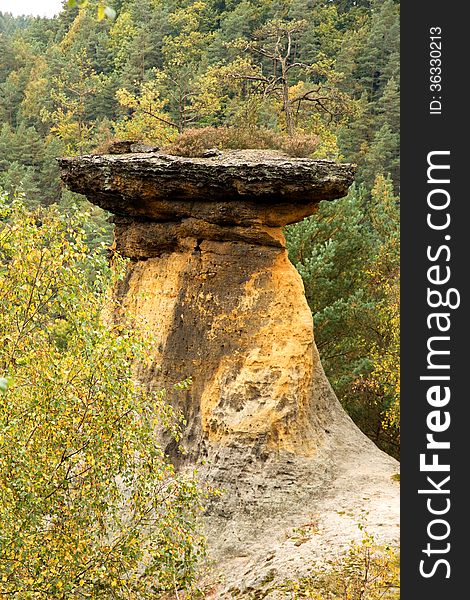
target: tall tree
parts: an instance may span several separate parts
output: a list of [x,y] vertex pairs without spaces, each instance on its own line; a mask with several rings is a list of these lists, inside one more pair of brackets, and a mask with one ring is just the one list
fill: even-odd
[[[325,68],[318,64],[306,64],[297,59],[294,53],[297,37],[307,28],[307,21],[270,21],[254,33],[250,42],[239,40],[238,47],[251,55],[253,59],[240,64],[235,63],[231,77],[253,83],[264,97],[274,97],[280,100],[287,133],[291,138],[295,131],[296,115],[305,104],[312,106],[314,110],[327,116],[331,120],[342,117],[347,110],[347,97],[336,88],[328,84]],[[304,85],[291,94],[291,87],[294,81],[294,71],[300,71],[305,78]]]
[[52,110],[43,109],[42,114],[43,120],[51,123],[51,132],[55,134],[64,142],[67,152],[72,153],[83,153],[89,149],[94,125],[93,119],[88,110],[90,99],[99,93],[103,85],[103,78],[95,72],[85,50],[73,55],[73,60],[62,67],[59,75],[54,78],[50,96],[53,106]]

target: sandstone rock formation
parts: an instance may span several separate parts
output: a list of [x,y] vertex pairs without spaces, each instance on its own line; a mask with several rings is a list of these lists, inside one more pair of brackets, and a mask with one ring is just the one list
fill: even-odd
[[[126,279],[115,292],[121,297],[123,309],[145,321],[157,343],[153,369],[143,374],[149,385],[166,389],[170,400],[184,411],[188,424],[185,432],[186,462],[198,465],[202,476],[225,493],[212,501],[206,515],[211,555],[223,577],[216,596],[265,588],[275,579],[302,573],[308,563],[341,550],[358,532],[358,522],[391,543],[398,540],[398,484],[390,478],[397,470],[397,462],[378,450],[354,425],[340,406],[324,374],[314,341],[312,319],[299,275],[289,261],[281,228],[313,213],[320,199],[332,200],[345,195],[354,175],[353,166],[306,159],[294,159],[277,152],[233,151],[195,159],[152,153],[88,156],[59,160],[65,185],[115,214],[115,249],[131,259]],[[172,389],[175,383],[191,376],[193,385],[185,392]],[[294,531],[306,532],[300,543]]]

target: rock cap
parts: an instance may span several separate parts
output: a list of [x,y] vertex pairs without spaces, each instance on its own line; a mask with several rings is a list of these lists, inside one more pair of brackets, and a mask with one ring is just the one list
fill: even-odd
[[90,201],[119,216],[144,218],[154,221],[179,221],[187,218],[200,219],[213,224],[250,226],[254,224],[277,228],[301,220],[314,212],[319,200],[332,200],[346,195],[354,177],[355,166],[351,164],[338,164],[333,161],[291,157],[279,151],[253,150],[231,150],[196,158],[169,155],[162,152],[92,155],[58,159],[62,179],[69,189],[87,196]]

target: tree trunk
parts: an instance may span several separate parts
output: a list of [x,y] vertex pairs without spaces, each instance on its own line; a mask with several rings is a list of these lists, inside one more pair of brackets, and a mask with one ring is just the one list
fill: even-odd
[[282,75],[283,97],[283,109],[285,114],[286,126],[287,133],[289,137],[293,137],[294,132],[294,128],[292,112],[292,107],[289,100],[289,86],[287,76],[286,66],[286,62],[284,59],[281,63]]

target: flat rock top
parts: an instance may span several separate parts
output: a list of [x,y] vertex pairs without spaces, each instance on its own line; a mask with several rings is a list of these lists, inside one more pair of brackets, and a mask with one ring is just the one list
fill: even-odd
[[333,161],[291,157],[281,152],[261,150],[233,150],[221,152],[208,152],[206,157],[196,158],[169,155],[159,152],[95,155],[58,159],[63,182],[73,191],[87,195],[91,201],[119,214],[133,215],[132,205],[136,203],[140,206],[139,214],[146,214],[145,204],[157,201],[219,202],[250,201],[265,203],[309,203],[335,199],[345,195],[354,178],[355,166],[351,164],[338,164]]

